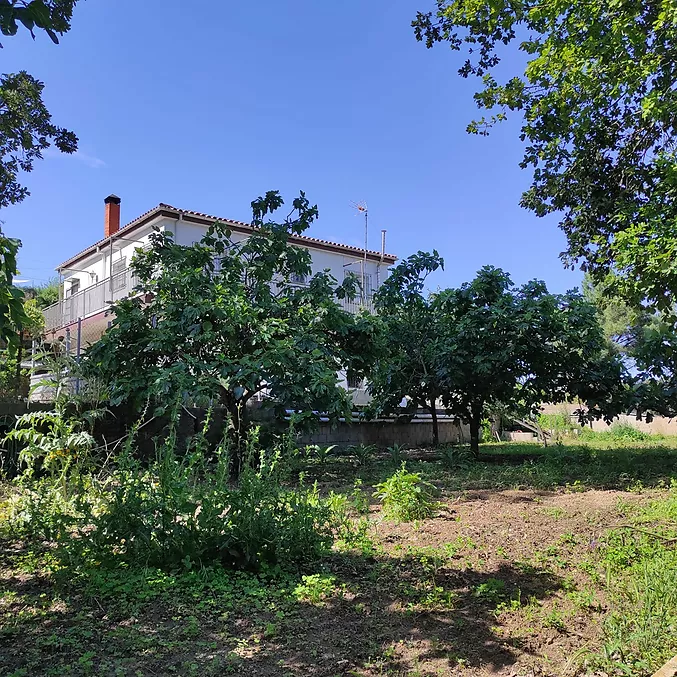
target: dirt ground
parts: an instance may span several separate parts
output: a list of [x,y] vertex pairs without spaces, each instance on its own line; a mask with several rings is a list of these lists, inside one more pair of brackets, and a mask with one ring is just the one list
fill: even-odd
[[[295,644],[298,649],[288,664],[295,674],[318,675],[448,675],[524,677],[580,673],[586,651],[599,645],[601,620],[607,609],[602,593],[585,570],[604,530],[619,523],[622,504],[642,500],[640,496],[612,491],[590,491],[582,493],[558,493],[531,491],[471,492],[448,504],[439,516],[415,526],[376,521],[378,536],[390,558],[379,575],[357,584],[358,593],[333,600],[320,611],[309,610],[303,614],[307,631],[301,631]],[[407,580],[430,595],[407,594],[401,583]],[[320,660],[307,662],[308,651]],[[353,571],[352,582],[358,582],[360,573]],[[443,562],[429,561],[447,554]]]
[[[378,507],[372,506],[370,518],[377,548],[371,556],[340,554],[330,560],[323,573],[332,581],[330,588],[314,598],[276,607],[269,605],[243,613],[213,606],[175,610],[157,602],[124,616],[111,616],[104,602],[78,608],[77,600],[51,601],[50,613],[36,618],[38,624],[20,636],[0,634],[0,675],[55,674],[45,667],[69,648],[58,639],[72,634],[84,617],[90,634],[81,641],[91,649],[86,669],[78,662],[58,674],[160,675],[169,674],[234,674],[246,676],[329,677],[336,675],[445,675],[521,677],[583,675],[586,651],[599,648],[602,620],[607,610],[602,581],[594,574],[594,553],[605,530],[622,522],[624,504],[647,500],[651,494],[593,490],[579,493],[531,491],[471,491],[445,503],[436,517],[421,522],[396,524],[381,520]],[[1,585],[30,590],[33,599],[46,591],[47,581],[13,572],[5,565]],[[55,637],[45,658],[44,672],[37,657],[27,672],[15,671],[29,642],[44,643],[46,634]],[[6,612],[25,614],[21,595],[0,604]],[[113,672],[114,658],[134,649],[135,659]],[[195,623],[194,637],[186,633],[186,622]],[[170,638],[186,636],[185,641],[168,643]],[[134,630],[134,641],[121,637]]]

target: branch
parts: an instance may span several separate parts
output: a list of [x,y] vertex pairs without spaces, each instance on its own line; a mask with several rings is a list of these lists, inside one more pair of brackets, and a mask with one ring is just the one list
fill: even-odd
[[677,537],[669,537],[647,530],[627,524],[618,525],[617,529],[618,528],[623,528],[638,532],[648,536],[654,538],[661,540],[667,543],[677,543]]

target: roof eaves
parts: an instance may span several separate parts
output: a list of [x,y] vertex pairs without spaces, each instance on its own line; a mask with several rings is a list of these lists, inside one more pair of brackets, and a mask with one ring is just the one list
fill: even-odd
[[[253,226],[248,223],[219,217],[201,212],[180,209],[166,203],[159,203],[157,206],[146,212],[127,224],[114,234],[91,245],[70,258],[57,267],[57,271],[61,271],[70,265],[86,256],[99,250],[102,246],[119,237],[132,231],[137,227],[144,225],[157,216],[169,211],[174,212],[175,216],[187,215],[215,222],[221,222],[248,231],[254,231]],[[290,240],[312,247],[314,244],[329,248],[335,251],[345,252],[359,256],[364,255],[365,250],[361,248],[303,235],[293,235]],[[397,256],[367,249],[366,254],[372,259],[377,258],[388,263],[393,263],[397,260]]]

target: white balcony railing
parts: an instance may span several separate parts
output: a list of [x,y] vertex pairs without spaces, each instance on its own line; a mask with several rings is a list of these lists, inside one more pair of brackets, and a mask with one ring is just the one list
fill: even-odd
[[[45,317],[45,331],[56,330],[74,323],[79,319],[91,316],[108,308],[111,302],[117,301],[131,294],[138,283],[138,277],[128,268],[110,277],[88,287],[44,309],[43,313]],[[373,314],[374,310],[372,298],[362,299],[358,298],[352,299],[344,299],[341,304],[345,311],[355,315],[364,309]]]
[[105,310],[112,302],[117,301],[131,294],[139,281],[132,271],[128,268],[114,275],[84,289],[44,309],[43,313],[45,317],[45,331],[55,330],[76,322],[79,318],[84,318]]
[[371,297],[364,299],[356,298],[351,300],[349,299],[344,299],[342,303],[343,309],[352,314],[357,314],[363,310],[365,310],[371,313],[375,313],[373,301]]

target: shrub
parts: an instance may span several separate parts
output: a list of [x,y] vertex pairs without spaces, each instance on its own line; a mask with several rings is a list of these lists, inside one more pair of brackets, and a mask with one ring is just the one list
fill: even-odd
[[420,473],[407,472],[405,463],[402,463],[401,468],[385,481],[376,486],[374,496],[382,501],[385,516],[398,521],[409,521],[426,518],[432,516],[436,507],[436,503],[432,497],[434,487],[429,483],[422,481]]
[[373,445],[358,444],[360,445],[353,445],[348,448],[348,452],[356,457],[359,466],[362,467],[366,466],[370,462],[376,451],[376,447]]
[[626,422],[617,422],[611,425],[610,430],[611,435],[614,440],[623,441],[645,441],[651,438],[651,435],[634,427],[630,424]]
[[321,466],[324,466],[331,453],[336,447],[338,445],[327,445],[329,446],[314,444],[306,446],[306,455],[309,457],[315,457]]
[[74,473],[65,483],[63,475],[58,481],[48,478],[28,484],[10,507],[10,521],[15,534],[56,541],[61,555],[71,562],[98,562],[116,566],[122,563],[171,569],[220,564],[236,568],[257,569],[265,565],[302,566],[328,552],[338,520],[328,504],[320,498],[316,487],[286,488],[283,483],[286,471],[280,448],[270,451],[258,450],[252,440],[247,449],[246,462],[236,485],[229,483],[230,455],[227,442],[220,444],[208,460],[200,436],[180,458],[175,452],[175,439],[171,431],[168,439],[159,446],[156,459],[145,468],[132,454],[131,444],[100,473],[88,475]]
[[473,460],[472,454],[469,450],[451,447],[445,447],[440,450],[440,458],[443,465],[449,469],[466,469],[472,464]]
[[387,446],[387,451],[393,464],[400,465],[402,458],[402,453],[404,449],[404,445],[401,445],[396,443],[388,447]]
[[481,425],[480,438],[482,442],[494,442],[494,437],[493,432],[492,423],[490,419],[486,418],[481,421]]
[[582,440],[615,442],[639,442],[648,441],[652,439],[660,439],[660,437],[649,434],[636,428],[629,423],[620,421],[612,424],[607,430],[601,431],[595,431],[586,427],[581,430],[580,437]]
[[556,441],[563,437],[570,436],[576,431],[581,427],[575,424],[568,413],[563,411],[563,412],[551,414],[540,414],[538,418],[538,422],[541,429],[551,434]]

